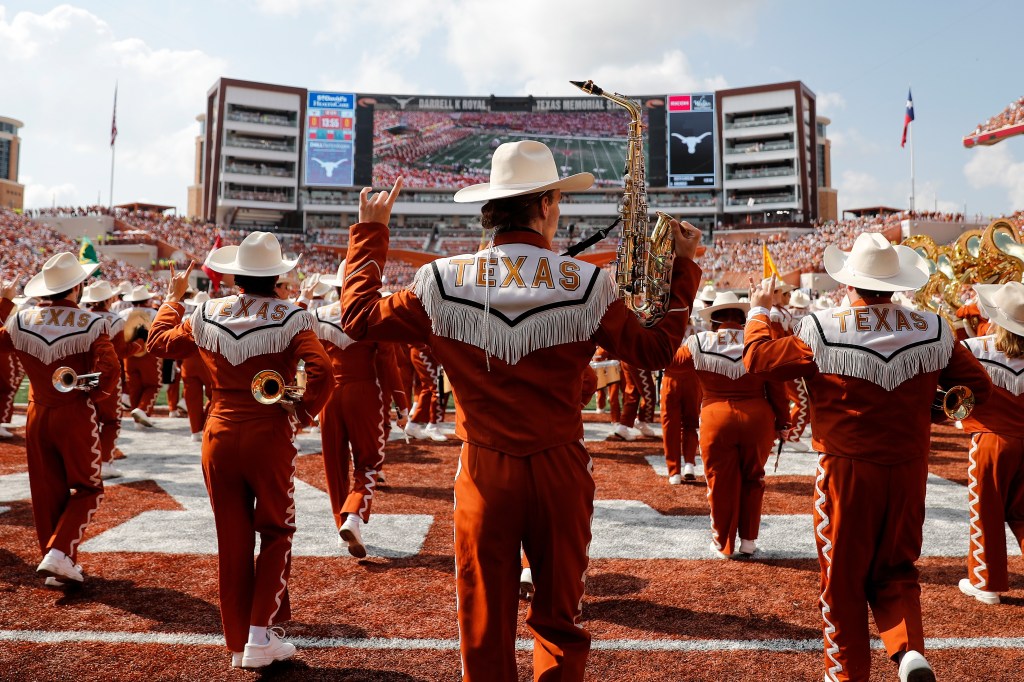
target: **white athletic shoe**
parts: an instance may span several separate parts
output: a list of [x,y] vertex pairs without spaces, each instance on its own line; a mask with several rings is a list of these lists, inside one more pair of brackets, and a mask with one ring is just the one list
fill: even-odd
[[203,432],[196,432],[191,434],[191,441],[194,442],[199,442],[201,443],[203,439]]
[[682,478],[687,481],[696,481],[695,469],[694,465],[689,463],[684,463],[682,470]]
[[605,408],[603,408],[599,406],[598,406],[594,409],[595,414],[602,414],[606,411]]
[[283,641],[284,631],[280,628],[270,628],[267,632],[269,640],[266,644],[261,645],[255,644],[246,644],[241,660],[241,668],[262,668],[276,661],[291,659],[296,653],[295,645]]
[[361,530],[362,520],[358,515],[349,513],[342,525],[339,532],[340,538],[346,543],[349,554],[357,558],[364,559],[367,555],[366,548],[361,537]]
[[155,425],[141,408],[134,408],[130,413],[131,416],[137,424],[147,427],[152,427]]
[[712,557],[716,559],[726,559],[730,558],[730,555],[726,554],[721,550],[717,546],[713,540],[709,545],[709,548],[712,554]]
[[243,652],[231,652],[231,668],[238,668],[242,667]]
[[383,471],[378,471],[376,475],[377,486],[383,486],[387,485],[387,481],[385,475]]
[[431,423],[426,426],[424,430],[430,440],[436,442],[443,442],[447,441],[447,437],[442,433],[440,431],[435,423]]
[[756,542],[753,540],[747,540],[740,538],[739,554],[748,557],[753,556],[757,550]]
[[802,452],[806,453],[811,451],[811,447],[804,441],[800,440],[786,443],[790,449],[796,452]]
[[641,435],[645,437],[652,438],[658,437],[656,432],[651,425],[645,422],[637,421],[634,428]]
[[47,553],[37,568],[37,572],[49,577],[56,578],[63,582],[74,581],[80,584],[85,580],[80,566],[76,566],[67,555],[59,557],[51,553]]
[[618,438],[627,441],[635,441],[636,436],[633,430],[623,424],[615,424],[610,434],[611,438]]
[[898,673],[901,682],[935,682],[936,679],[933,671],[925,658],[921,653],[912,650],[906,652],[903,656],[899,664]]
[[405,434],[413,439],[422,440],[431,439],[424,426],[425,425],[409,421],[404,430]]
[[176,409],[174,410],[170,410],[168,414],[169,419],[170,418],[179,418],[183,416],[183,414],[180,410]]
[[45,587],[59,589],[65,587],[66,583],[53,577],[46,577],[44,584]]
[[674,474],[669,477],[668,481],[669,485],[681,485],[682,481],[682,476],[679,474]]
[[2,426],[0,426],[0,439],[5,439],[12,438],[14,434]]
[[122,477],[124,473],[118,469],[110,462],[103,462],[101,465],[101,479],[105,480],[113,478]]
[[959,589],[965,595],[973,597],[980,602],[989,605],[996,605],[1000,603],[1000,596],[998,592],[986,591],[974,586],[968,578],[964,578],[959,581]]
[[531,568],[527,567],[522,569],[520,580],[519,599],[526,602],[531,602],[535,591]]

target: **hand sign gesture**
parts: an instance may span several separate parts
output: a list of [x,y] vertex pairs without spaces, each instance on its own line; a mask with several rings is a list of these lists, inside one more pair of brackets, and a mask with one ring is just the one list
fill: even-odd
[[173,264],[170,265],[170,277],[164,302],[173,303],[178,303],[184,295],[189,286],[189,278],[195,264],[193,260],[190,263],[185,271],[176,273]]
[[388,226],[392,208],[403,186],[403,177],[398,177],[391,192],[381,191],[375,194],[372,192],[372,188],[367,187],[360,192],[359,207],[359,223],[380,223]]

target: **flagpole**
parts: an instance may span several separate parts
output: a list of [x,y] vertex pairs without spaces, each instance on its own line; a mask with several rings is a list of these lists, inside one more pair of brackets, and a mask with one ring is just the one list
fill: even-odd
[[113,201],[112,196],[114,180],[115,160],[115,153],[116,145],[112,143],[111,148],[111,162],[110,177],[109,204],[108,208],[112,211],[113,205]]
[[115,82],[115,91],[112,120],[111,133],[111,159],[109,199],[109,204],[108,208],[112,211],[113,207],[113,192],[115,164],[116,142],[117,131],[116,130],[116,114],[117,92],[118,88]]
[[908,131],[910,146],[910,153],[911,171],[910,175],[911,183],[910,208],[912,214],[915,210],[915,178],[914,155],[913,126],[910,124]]

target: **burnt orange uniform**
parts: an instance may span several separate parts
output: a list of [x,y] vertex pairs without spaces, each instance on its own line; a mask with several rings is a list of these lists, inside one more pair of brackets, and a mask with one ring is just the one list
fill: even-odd
[[661,385],[661,405],[660,416],[663,434],[663,447],[669,476],[681,475],[681,462],[695,464],[698,445],[698,433],[702,396],[702,390],[688,353],[683,353],[684,346],[681,346],[664,372]]
[[441,368],[434,356],[430,347],[425,344],[413,344],[410,349],[410,360],[415,372],[418,385],[418,391],[414,402],[415,406],[409,417],[409,421],[421,424],[428,424],[442,422],[444,411],[441,404],[441,397],[438,387],[438,382]]
[[[622,406],[621,393],[622,378],[621,380],[609,384],[598,391],[598,407],[604,410],[606,399],[608,406],[610,419],[612,423],[620,423]],[[613,358],[603,349],[599,346],[593,360],[599,362],[612,360],[617,358]],[[621,362],[620,364],[620,378],[621,376]]]
[[[184,321],[182,305],[168,302],[162,306],[150,332],[148,348],[155,357],[184,358],[198,351],[210,374],[212,391],[202,448],[203,470],[217,531],[221,614],[227,646],[233,652],[244,650],[250,625],[265,627],[291,618],[287,586],[295,521],[294,482],[296,450],[292,442],[293,421],[308,426],[326,402],[333,384],[329,359],[313,331],[312,315],[285,301],[243,294],[209,301]],[[287,384],[293,384],[299,360],[305,362],[306,388],[302,401],[296,404],[294,418],[280,405],[264,405],[254,400],[250,381],[259,372],[270,368],[280,373]],[[255,534],[260,534],[260,552],[254,567]]]
[[398,361],[399,355],[403,354],[405,349],[404,344],[394,343],[379,343],[375,357],[377,376],[381,382],[384,399],[384,426],[385,436],[390,433],[391,423],[390,417],[391,405],[394,404],[399,417],[407,416],[410,408],[409,395],[406,391]]
[[0,353],[0,424],[10,423],[13,417],[15,398],[25,373],[19,362],[15,353],[11,352]]
[[[594,495],[592,464],[584,446],[580,404],[584,369],[598,344],[640,367],[664,367],[681,339],[701,271],[691,260],[678,259],[674,265],[671,310],[657,325],[646,329],[617,297],[613,279],[592,265],[553,253],[544,236],[524,229],[496,235],[489,265],[486,252],[441,259],[420,269],[412,288],[381,299],[378,292],[388,245],[388,230],[381,224],[357,224],[351,227],[343,302],[343,328],[353,338],[367,340],[405,339],[429,345],[449,376],[457,403],[456,435],[464,441],[455,486],[455,549],[459,628],[464,680],[517,681],[515,644],[521,545],[529,558],[537,588],[526,619],[535,636],[534,669],[535,679],[582,680],[591,635],[579,625]],[[485,300],[491,315],[483,317]]]
[[[130,354],[124,359],[124,367],[126,387],[129,398],[129,409],[139,408],[148,415],[152,414],[153,406],[161,384],[161,368],[160,359],[146,350],[145,346],[141,346],[137,351]],[[129,316],[141,311],[151,320],[155,318],[156,310],[144,306],[136,306],[122,310],[119,314],[123,320],[127,321]]]
[[652,423],[654,419],[655,400],[657,385],[653,371],[633,366],[626,362],[622,362],[623,403],[620,423],[632,427],[637,420],[646,423]]
[[970,546],[968,554],[968,578],[976,588],[994,593],[1009,590],[1005,530],[1007,523],[1018,545],[1024,547],[1024,358],[1009,358],[995,347],[995,335],[969,339],[963,343],[982,363],[995,385],[987,403],[975,408],[963,422],[964,431],[973,434],[969,454],[968,485],[968,502],[970,518]]
[[[121,428],[121,415],[120,396],[122,388],[120,367],[117,373],[116,389],[102,400],[95,400],[99,422],[99,432],[102,460],[105,464],[112,462],[117,441]],[[105,319],[108,325],[108,334],[120,364],[132,352],[138,352],[142,346],[141,342],[128,343],[124,337],[124,319],[116,313],[103,310],[94,310],[93,312]]]
[[867,680],[871,658],[867,618],[869,605],[889,657],[910,650],[925,651],[916,562],[921,550],[932,403],[937,385],[967,385],[983,403],[992,389],[985,371],[967,349],[955,343],[948,326],[934,314],[911,310],[877,298],[807,315],[794,336],[787,336],[758,309],[752,310],[745,329],[744,363],[751,373],[779,381],[804,377],[810,394],[814,449],[819,452],[814,504],[814,530],[821,573],[821,611],[824,623],[825,677],[829,680]]
[[185,404],[191,432],[198,433],[204,430],[207,412],[206,401],[212,397],[210,373],[200,355],[197,351],[181,360],[181,376]]
[[[81,309],[71,300],[45,301],[10,316],[0,334],[0,352],[14,353],[29,377],[30,387],[26,429],[26,451],[34,520],[41,552],[58,549],[77,562],[77,548],[88,524],[103,497],[103,485],[100,477],[101,456],[96,405],[116,395],[119,368],[115,352],[107,334],[107,325],[100,316]],[[61,366],[69,367],[79,374],[100,372],[99,385],[90,392],[75,390],[63,394],[53,387],[53,374]],[[14,306],[8,299],[0,300],[0,317],[6,317]]]
[[[376,368],[377,344],[370,342],[355,342],[341,330],[341,302],[317,308],[315,315],[317,322],[316,331],[331,359],[335,388],[320,416],[323,458],[328,492],[336,525],[339,530],[348,514],[357,514],[363,522],[368,522],[378,473],[384,461],[384,447],[386,439],[383,423],[385,418],[383,390]],[[349,476],[350,462],[352,467],[350,481]]]
[[737,533],[741,539],[754,540],[758,538],[765,486],[764,469],[776,432],[785,427],[788,419],[788,405],[782,385],[747,373],[742,365],[743,331],[738,325],[723,324],[718,331],[707,331],[691,336],[675,355],[674,363],[694,370],[701,387],[700,444],[711,512],[712,538],[718,550],[726,554],[734,553]]

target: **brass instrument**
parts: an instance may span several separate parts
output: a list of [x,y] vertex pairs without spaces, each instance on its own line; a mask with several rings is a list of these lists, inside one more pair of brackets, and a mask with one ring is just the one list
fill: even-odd
[[960,421],[967,418],[973,410],[976,400],[972,390],[965,386],[959,385],[946,390],[938,388],[932,405],[932,410],[937,412],[941,411],[949,420]]
[[645,326],[652,326],[668,311],[674,246],[672,231],[669,225],[671,217],[658,211],[655,224],[648,237],[649,222],[643,142],[642,110],[638,102],[617,93],[609,93],[589,81],[569,81],[586,93],[603,97],[625,108],[631,116],[627,138],[627,151],[624,179],[624,194],[619,207],[619,212],[623,222],[620,239],[616,251],[616,272],[615,279],[619,296]]
[[260,403],[266,405],[271,405],[279,403],[290,405],[301,401],[306,385],[306,376],[304,368],[301,364],[296,372],[295,385],[286,385],[283,377],[279,372],[269,369],[258,372],[251,381],[252,396]]
[[74,390],[90,391],[98,385],[101,372],[83,374],[79,375],[70,367],[63,366],[54,371],[52,378],[52,382],[55,389],[59,392],[64,393],[68,393]]
[[[127,317],[123,331],[123,337],[126,343],[130,344],[135,341],[138,334],[139,329],[145,329],[147,335],[152,323],[152,316],[143,308],[133,308]],[[146,349],[133,354],[133,357],[140,357],[146,354]]]

